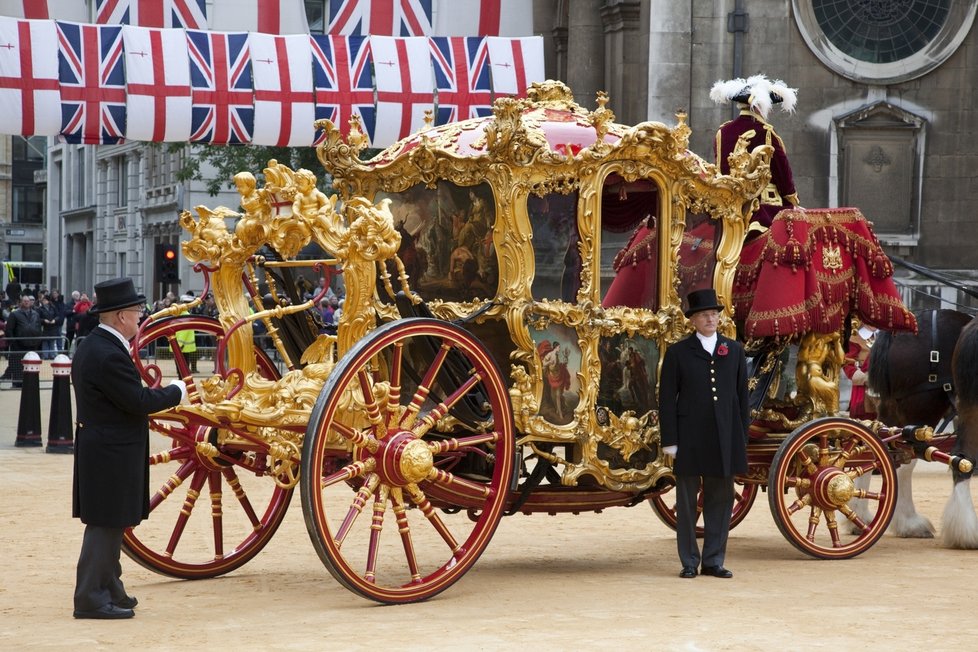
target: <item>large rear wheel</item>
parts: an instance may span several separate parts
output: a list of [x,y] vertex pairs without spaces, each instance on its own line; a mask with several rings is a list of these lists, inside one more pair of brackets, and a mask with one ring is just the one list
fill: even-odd
[[[278,486],[268,475],[265,455],[254,445],[225,445],[218,429],[158,419],[151,419],[150,458],[150,517],[138,526],[124,532],[123,551],[140,565],[165,575],[187,579],[214,577],[238,568],[254,557],[268,542],[284,517],[294,489]],[[192,380],[194,368],[200,376],[211,369],[216,345],[224,335],[218,321],[204,317],[188,316],[163,320],[150,324],[134,347],[138,368],[147,384],[153,385],[174,377]],[[195,341],[199,344],[197,357],[181,352],[176,336],[181,331],[193,331]],[[256,362],[260,373],[271,380],[279,377],[274,364],[264,352],[256,348]]]
[[332,575],[352,592],[381,603],[406,603],[428,599],[452,585],[472,566],[486,547],[502,516],[514,471],[515,435],[508,391],[492,358],[471,334],[446,322],[424,318],[399,320],[380,327],[346,353],[329,376],[311,416],[303,448],[300,489],[307,528],[317,553]]
[[[897,493],[895,469],[884,444],[865,426],[850,419],[830,417],[813,421],[797,429],[781,445],[773,458],[769,475],[768,496],[773,517],[780,531],[795,548],[813,557],[825,559],[844,559],[856,556],[871,548],[884,533],[893,515]],[[850,499],[862,499],[867,507],[868,520],[861,519],[849,506]],[[869,487],[857,488],[855,481],[858,477],[869,478]],[[850,528],[840,527],[843,522],[851,523],[856,534],[849,534]]]

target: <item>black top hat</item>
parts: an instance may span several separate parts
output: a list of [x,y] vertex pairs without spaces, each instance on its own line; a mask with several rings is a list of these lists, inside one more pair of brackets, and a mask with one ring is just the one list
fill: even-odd
[[145,305],[146,300],[144,295],[136,293],[132,279],[125,277],[121,277],[95,284],[97,303],[90,308],[89,312],[96,314],[102,314],[137,305]]
[[691,317],[694,313],[709,310],[717,310],[722,312],[725,308],[719,301],[714,289],[709,288],[693,291],[687,297],[689,307],[684,313],[687,318]]

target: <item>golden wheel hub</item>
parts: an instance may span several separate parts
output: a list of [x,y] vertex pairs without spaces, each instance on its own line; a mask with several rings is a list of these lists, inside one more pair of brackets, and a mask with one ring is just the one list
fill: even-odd
[[400,459],[400,468],[401,476],[410,483],[417,483],[426,478],[433,467],[433,455],[423,440],[413,440],[405,445],[401,452]]

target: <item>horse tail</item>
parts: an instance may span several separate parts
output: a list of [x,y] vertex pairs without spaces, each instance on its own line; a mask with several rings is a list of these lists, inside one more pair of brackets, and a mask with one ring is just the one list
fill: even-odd
[[961,332],[956,345],[952,359],[952,371],[955,390],[959,405],[967,407],[978,405],[978,352],[978,320],[972,320]]
[[875,341],[870,351],[868,374],[867,384],[880,396],[889,396],[892,392],[888,369],[888,362],[894,335],[890,332],[881,330],[876,333]]

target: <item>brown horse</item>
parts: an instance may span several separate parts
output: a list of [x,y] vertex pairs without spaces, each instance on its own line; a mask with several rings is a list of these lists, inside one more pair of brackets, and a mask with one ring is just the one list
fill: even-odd
[[[936,426],[944,418],[954,415],[953,393],[957,395],[956,450],[964,446],[964,453],[974,460],[978,443],[978,382],[973,365],[970,369],[960,363],[952,376],[952,357],[957,355],[955,346],[965,342],[963,332],[972,320],[969,315],[953,310],[928,310],[917,314],[918,334],[879,332],[870,354],[868,386],[879,395],[878,419],[890,426],[917,425]],[[946,546],[959,548],[978,548],[978,523],[971,502],[968,484],[955,474],[955,488],[944,514],[943,538]],[[890,528],[896,535],[903,537],[930,538],[935,535],[931,521],[915,511],[912,494],[912,472],[916,460],[898,467],[898,498]],[[974,362],[978,361],[978,328],[973,325],[966,331],[973,333],[974,342],[968,350]],[[969,446],[963,428],[975,431],[974,442]],[[968,387],[970,398],[965,399],[961,384]],[[968,354],[960,353],[960,361]]]

